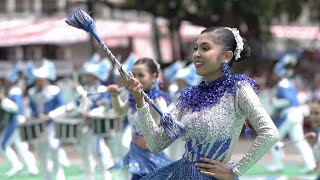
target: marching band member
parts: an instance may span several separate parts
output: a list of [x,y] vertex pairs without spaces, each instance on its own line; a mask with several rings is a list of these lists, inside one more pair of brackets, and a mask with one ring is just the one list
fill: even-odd
[[[82,95],[80,101],[80,107],[83,107],[83,111],[82,114],[86,124],[90,121],[90,117],[96,115],[101,116],[105,112],[110,109],[111,103],[110,96],[106,93],[101,93],[93,95],[87,96],[88,93],[96,92],[103,87],[102,82],[108,79],[108,73],[111,69],[111,64],[106,58],[100,61],[100,57],[96,52],[91,59],[91,60],[85,63],[82,68],[82,71],[84,75],[84,86],[78,86],[77,90],[80,95]],[[83,159],[86,170],[87,179],[94,179],[95,167],[96,160],[100,167],[100,171],[103,179],[107,180],[111,179],[111,173],[107,169],[113,165],[113,161],[111,152],[109,148],[102,137],[93,134],[92,130],[85,124],[81,131],[79,141],[77,147]]]
[[176,81],[176,76],[178,75],[178,71],[185,68],[185,62],[180,60],[177,60],[165,69],[164,68],[163,74],[164,80],[167,81],[168,85],[168,91],[171,101],[171,102],[168,108],[169,108],[169,112],[174,107],[174,103],[175,103],[178,97],[179,93],[179,89],[180,89]]
[[[113,107],[117,113],[121,116],[127,115],[129,123],[131,127],[132,131],[132,140],[130,146],[129,152],[123,159],[123,160],[116,164],[112,169],[125,166],[125,165],[129,164],[129,171],[132,176],[132,180],[136,180],[140,179],[144,176],[170,163],[172,161],[162,152],[154,153],[150,151],[146,142],[145,138],[139,125],[139,118],[137,110],[135,105],[136,103],[132,95],[129,96],[129,100],[124,103],[120,97],[120,90],[118,85],[114,84],[107,87],[108,91],[111,95],[112,103]],[[144,91],[148,94],[163,111],[168,111],[167,107],[168,103],[163,92],[158,87],[157,83],[154,83],[158,77],[160,68],[158,63],[153,60],[149,58],[141,58],[136,61],[133,68],[133,72],[138,79],[143,83],[143,87]],[[156,112],[152,112],[152,114],[156,119],[160,120],[160,118]]]
[[64,105],[64,101],[59,87],[50,84],[50,80],[52,81],[56,79],[55,71],[55,67],[53,63],[47,60],[44,60],[42,66],[38,68],[34,68],[32,71],[32,74],[35,79],[35,86],[28,90],[30,110],[31,110],[31,119],[37,119],[46,120],[45,132],[42,139],[33,142],[35,146],[35,150],[37,154],[40,161],[39,164],[41,173],[46,180],[51,178],[51,170],[49,164],[52,160],[53,164],[53,172],[57,180],[64,180],[65,176],[62,164],[69,164],[64,151],[62,148],[59,140],[55,138],[55,132],[54,125],[52,119],[55,115],[51,113],[56,109]]
[[[122,136],[121,143],[122,141],[122,148],[123,146],[126,153],[129,148],[130,148],[130,144],[132,139],[131,133],[132,135],[132,130],[130,124],[128,123],[127,116],[124,116],[123,118],[122,125],[124,129],[124,133],[123,131]],[[133,69],[134,63],[135,63],[137,59],[135,54],[132,51],[127,58],[122,64],[122,68],[126,70],[127,71],[132,71]],[[113,73],[114,79],[115,77],[115,82],[113,82],[121,87],[123,87],[120,74],[117,68],[114,68]],[[127,101],[129,97],[129,92],[125,90],[121,90],[119,95],[122,101]]]
[[[270,148],[278,139],[278,132],[271,119],[261,105],[255,91],[254,81],[250,78],[244,75],[237,74],[233,75],[230,70],[230,66],[249,57],[251,50],[245,39],[241,37],[239,32],[236,28],[224,27],[213,27],[202,30],[194,46],[193,61],[197,74],[204,77],[205,81],[197,86],[193,86],[186,88],[182,91],[173,113],[169,113],[162,115],[159,126],[158,119],[154,118],[151,110],[140,90],[145,88],[144,82],[139,78],[139,74],[133,73],[129,73],[131,79],[122,76],[126,88],[134,98],[136,110],[139,116],[139,124],[144,135],[147,144],[151,152],[160,152],[170,145],[176,138],[181,138],[185,141],[185,152],[181,159],[150,173],[141,179],[163,180],[164,179],[176,180],[195,179],[199,180],[236,179],[253,166]],[[234,148],[239,139],[242,128],[247,118],[258,134],[250,148],[243,156],[241,160],[237,163],[230,162]]]
[[[276,99],[285,100],[288,102],[286,103],[280,103],[283,105],[280,109],[280,118],[283,122],[278,126],[279,134],[279,140],[281,141],[288,134],[291,141],[297,143],[294,143],[295,147],[304,160],[304,168],[300,171],[303,173],[308,173],[312,172],[315,167],[315,162],[312,150],[304,138],[303,123],[304,117],[303,112],[299,105],[297,98],[297,90],[292,78],[294,74],[294,70],[293,69],[297,62],[297,55],[287,54],[282,58],[281,58],[274,68],[274,72],[281,78],[277,86]],[[283,156],[283,152],[281,148],[276,144],[271,150],[273,158],[273,163],[267,169],[272,172],[281,171],[284,169],[283,161],[282,160]]]
[[[10,177],[14,175],[18,172],[23,169],[23,165],[18,158],[22,159],[28,170],[31,175],[37,175],[39,170],[36,165],[36,161],[34,156],[28,149],[28,145],[26,142],[22,142],[20,138],[18,124],[25,122],[24,109],[23,90],[16,84],[19,80],[19,74],[21,70],[17,64],[10,72],[6,78],[5,84],[6,92],[8,99],[3,99],[1,106],[2,110],[6,111],[6,115],[1,115],[6,119],[2,119],[6,125],[3,133],[1,137],[1,149],[6,159],[8,160],[12,167],[6,174],[6,175]],[[10,106],[16,106],[17,111],[10,111]],[[18,157],[15,152],[11,146],[14,146],[17,153]]]

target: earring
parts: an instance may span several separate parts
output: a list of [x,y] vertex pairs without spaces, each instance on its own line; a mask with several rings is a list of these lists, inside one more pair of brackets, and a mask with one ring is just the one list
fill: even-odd
[[222,68],[222,72],[226,75],[229,75],[230,73],[230,67],[227,62],[224,62],[222,65],[221,70]]
[[157,89],[161,88],[160,87],[160,82],[161,84],[160,80],[153,80],[152,82],[152,86]]

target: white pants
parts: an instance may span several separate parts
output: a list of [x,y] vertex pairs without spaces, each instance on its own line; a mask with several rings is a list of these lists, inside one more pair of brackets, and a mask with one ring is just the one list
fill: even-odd
[[[309,145],[304,138],[303,123],[304,118],[302,110],[298,107],[292,107],[288,109],[287,109],[285,113],[285,119],[283,123],[278,127],[279,133],[279,141],[282,141],[288,133],[290,139],[294,145],[300,155],[301,155],[304,162],[305,167],[311,169],[315,167],[315,161],[311,147]],[[276,146],[273,146],[272,151],[273,161],[278,165],[283,165],[283,163],[281,157],[283,153],[283,149],[276,148]]]
[[[20,169],[18,168],[22,166],[22,164],[19,159],[20,158],[26,166],[27,168],[30,173],[36,173],[38,170],[36,166],[36,161],[34,155],[29,151],[29,147],[27,143],[26,142],[22,142],[20,138],[19,130],[17,127],[7,141],[6,146],[2,152],[2,153],[13,169]],[[4,141],[4,134],[1,134],[1,142]],[[16,151],[17,152],[14,151],[12,147],[14,147]]]
[[[47,126],[46,127],[45,132],[42,138],[34,141],[34,147],[39,159],[40,172],[41,172],[45,180],[50,180],[52,177],[51,171],[57,180],[64,180],[65,178],[63,167],[60,161],[60,155],[63,150],[60,146],[60,142],[59,140],[55,138],[55,134],[54,127],[53,123]],[[52,164],[52,168],[50,167],[50,163],[54,163]]]
[[104,139],[93,134],[91,130],[87,127],[83,127],[81,133],[78,143],[76,145],[77,150],[80,152],[83,162],[87,177],[87,179],[93,179],[93,177],[95,173],[95,168],[97,164],[99,168],[99,171],[104,178],[102,179],[106,179],[107,172],[106,170],[114,164],[112,157],[111,152],[108,146],[105,144]]

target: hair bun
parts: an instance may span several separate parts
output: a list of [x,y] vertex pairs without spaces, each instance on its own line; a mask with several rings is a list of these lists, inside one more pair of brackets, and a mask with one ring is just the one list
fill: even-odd
[[234,62],[239,62],[249,58],[251,55],[251,50],[250,46],[249,46],[247,41],[246,39],[242,37],[242,39],[244,46],[243,44],[243,49],[240,54],[241,57]]

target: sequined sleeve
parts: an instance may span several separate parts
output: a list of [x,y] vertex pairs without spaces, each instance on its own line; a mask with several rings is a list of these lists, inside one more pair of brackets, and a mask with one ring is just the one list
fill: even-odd
[[256,132],[257,136],[253,143],[252,147],[249,150],[243,157],[235,166],[233,170],[237,175],[241,175],[249,169],[258,161],[263,157],[274,144],[274,143],[278,141],[279,136],[278,131],[276,127],[270,117],[264,109],[259,101],[258,97],[249,84],[244,84],[239,86],[238,90],[237,99],[237,107],[239,111],[243,114],[250,123]]
[[[150,109],[148,104],[146,103],[145,107],[138,108],[138,111],[141,122],[141,127],[144,133],[144,135],[147,141],[150,151],[155,152],[159,152],[163,150],[169,146],[173,141],[170,140],[165,133],[164,129],[161,126],[157,125],[150,112]],[[175,120],[177,118],[178,110],[177,112],[177,108],[172,114],[172,116]]]

